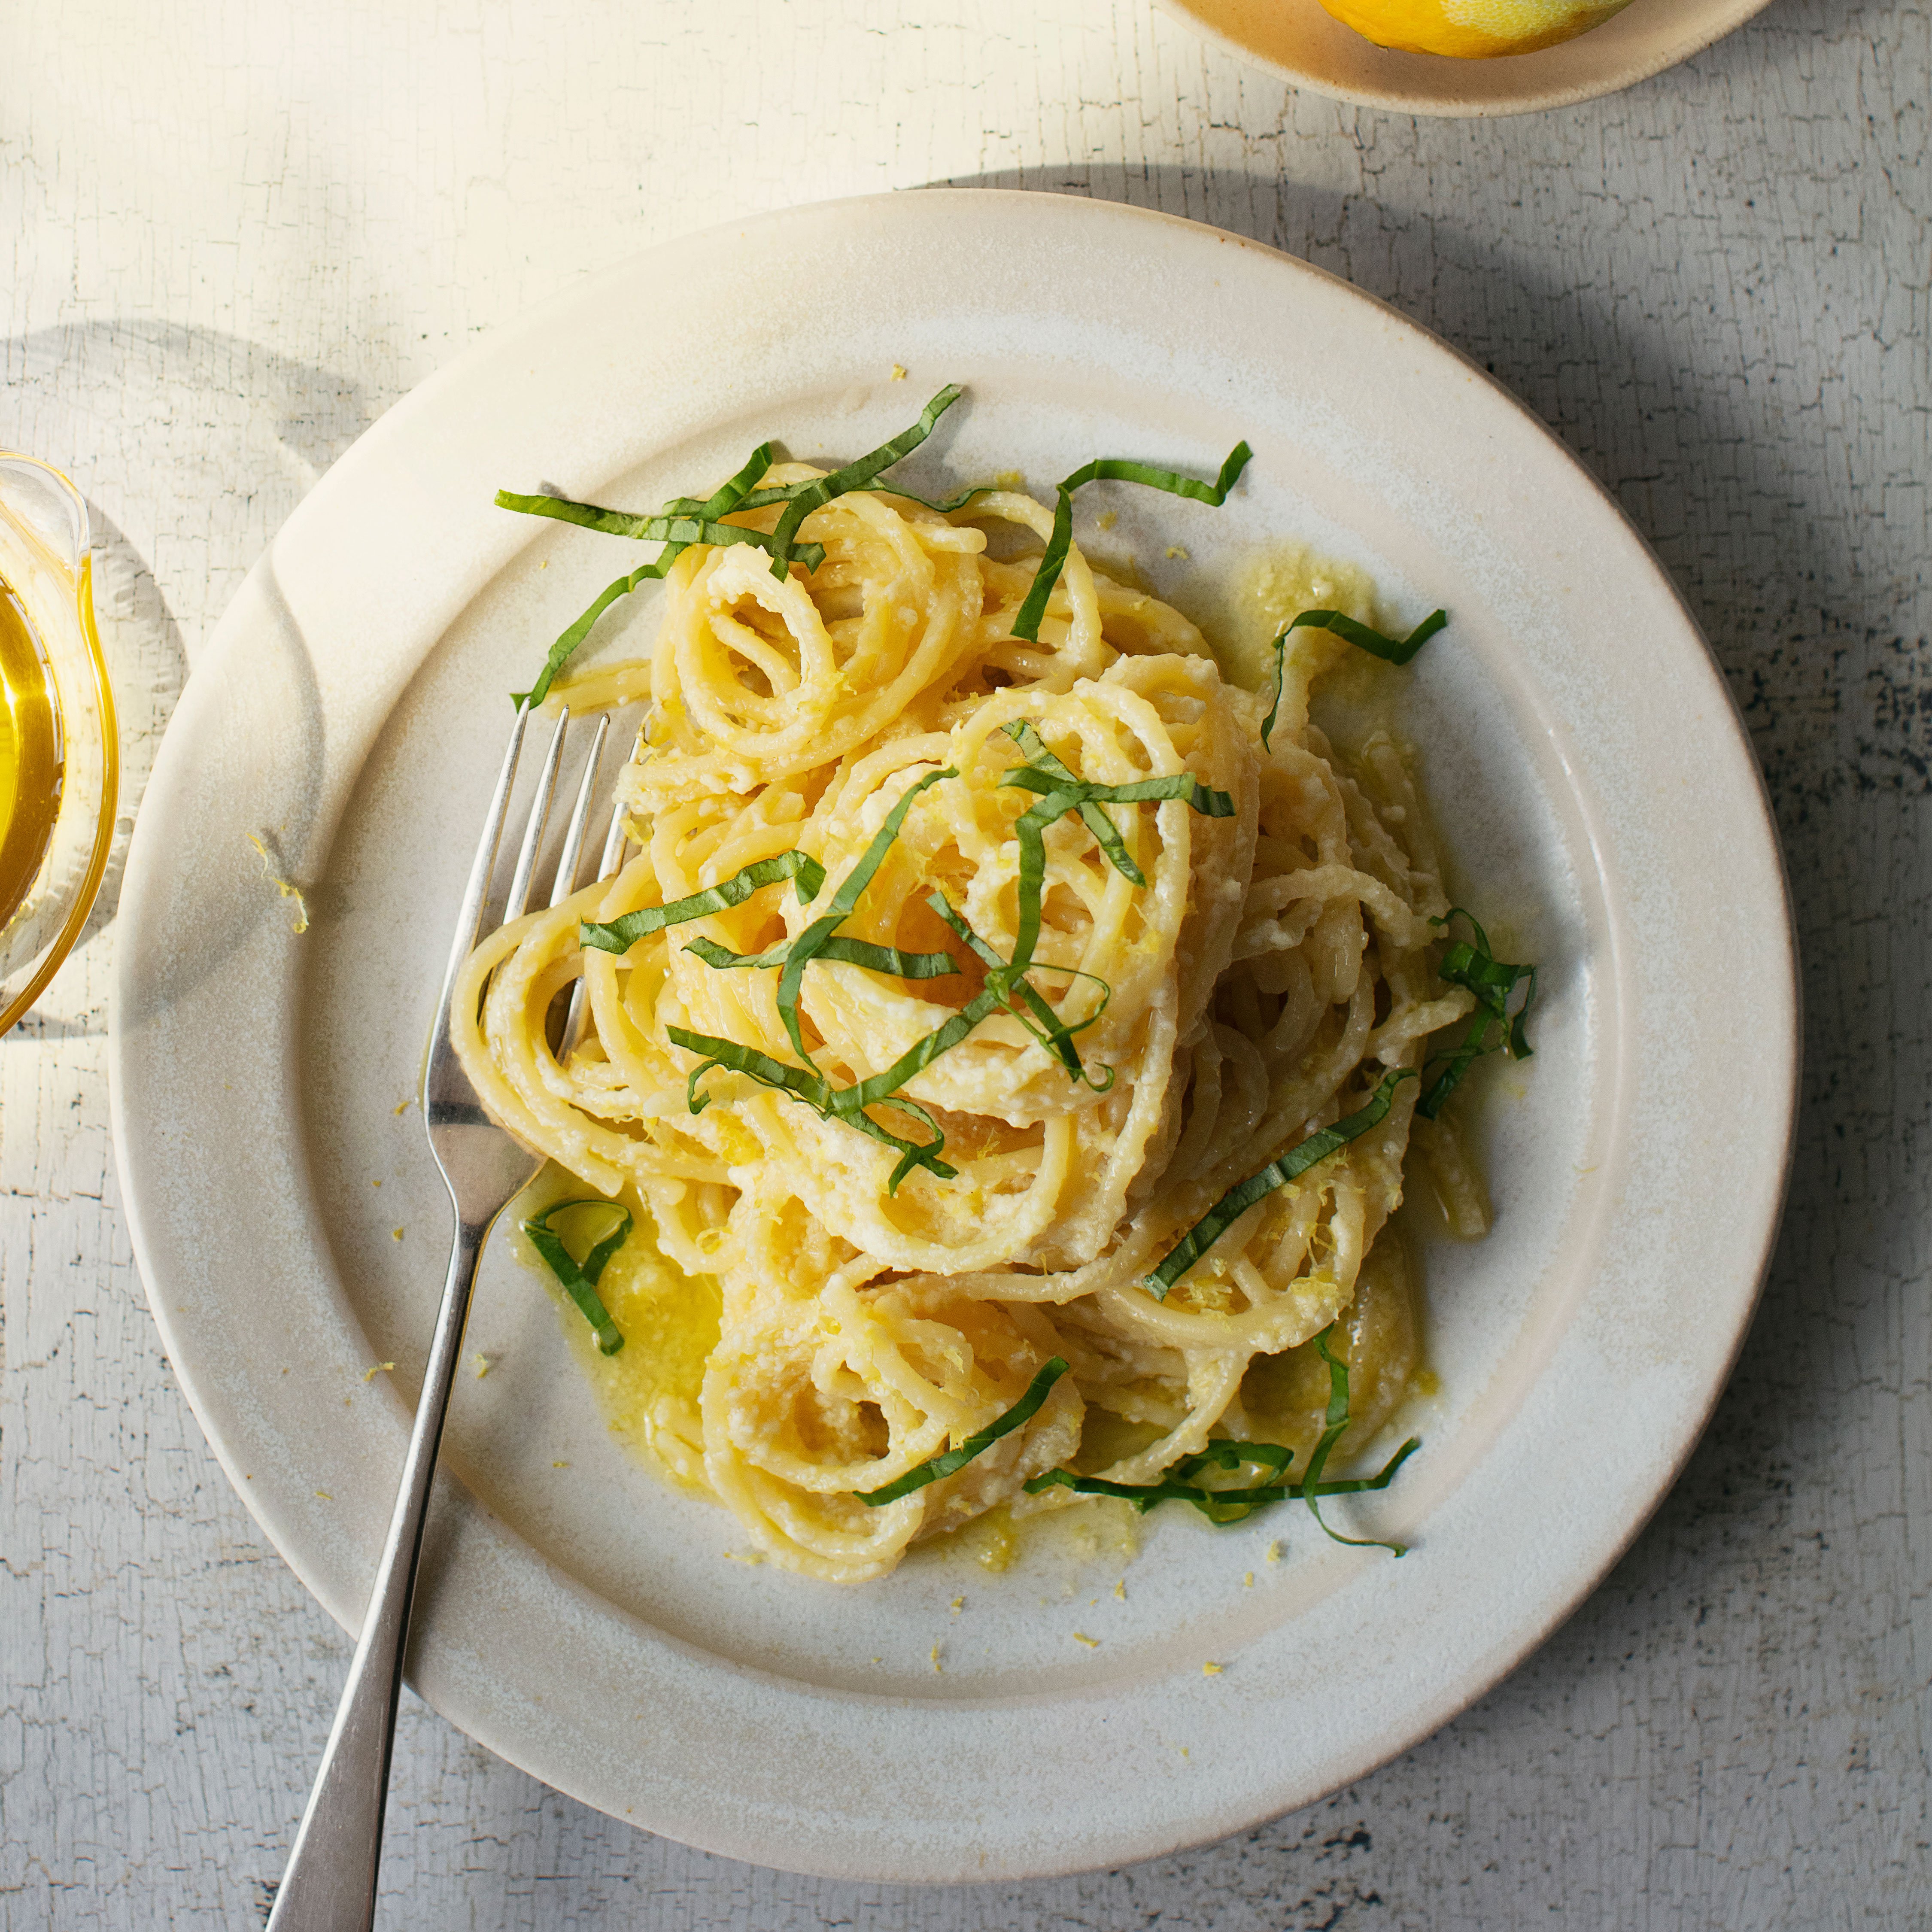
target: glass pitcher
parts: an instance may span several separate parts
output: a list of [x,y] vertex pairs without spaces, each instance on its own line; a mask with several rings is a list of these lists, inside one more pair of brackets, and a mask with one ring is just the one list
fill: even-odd
[[118,753],[112,700],[94,620],[87,506],[74,484],[53,468],[30,457],[0,451],[0,1034],[28,1010],[77,940],[106,872],[116,820]]

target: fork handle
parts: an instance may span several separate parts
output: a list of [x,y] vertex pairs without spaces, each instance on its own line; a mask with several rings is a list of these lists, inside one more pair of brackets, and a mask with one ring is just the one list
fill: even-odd
[[267,1932],[368,1932],[374,1922],[384,1814],[412,1598],[439,1446],[458,1362],[478,1261],[494,1216],[478,1224],[460,1218],[398,1494],[350,1672],[321,1763],[267,1924]]

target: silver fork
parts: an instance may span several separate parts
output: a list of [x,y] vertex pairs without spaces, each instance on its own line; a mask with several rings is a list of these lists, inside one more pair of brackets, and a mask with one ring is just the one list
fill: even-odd
[[[366,1932],[374,1922],[386,1792],[414,1588],[434,1473],[481,1252],[490,1228],[507,1203],[533,1178],[542,1162],[488,1118],[452,1048],[448,1024],[458,973],[478,940],[529,713],[520,708],[465,894],[429,1043],[420,1097],[430,1148],[451,1194],[458,1226],[397,1499],[344,1691],[268,1924],[268,1932]],[[503,913],[504,924],[524,912],[559,774],[569,714],[565,711],[554,730],[530,808]],[[550,904],[556,906],[574,890],[610,719],[601,718],[560,854]],[[614,811],[598,877],[608,876],[622,852],[622,814]],[[580,982],[566,1022],[565,1044],[573,1038],[580,1014]]]

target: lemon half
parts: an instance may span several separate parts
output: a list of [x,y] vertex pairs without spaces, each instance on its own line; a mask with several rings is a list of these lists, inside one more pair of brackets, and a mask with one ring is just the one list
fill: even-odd
[[1556,45],[1598,26],[1629,4],[1629,0],[1320,0],[1328,13],[1376,44],[1392,49],[1474,59],[1523,53]]

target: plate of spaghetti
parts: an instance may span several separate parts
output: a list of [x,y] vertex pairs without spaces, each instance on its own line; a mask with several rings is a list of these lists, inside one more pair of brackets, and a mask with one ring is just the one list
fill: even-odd
[[440,1277],[447,1216],[411,1101],[442,949],[513,705],[608,716],[613,830],[601,876],[479,946],[458,1003],[459,1052],[488,1112],[547,1162],[491,1241],[450,1423],[413,1678],[453,1721],[538,1776],[645,1827],[754,1862],[876,1880],[1020,1876],[1120,1863],[1216,1837],[1322,1796],[1422,1737],[1498,1680],[1569,1611],[1639,1529],[1696,1439],[1749,1320],[1782,1198],[1796,1064],[1790,934],[1776,844],[1738,719],[1691,620],[1622,515],[1538,424],[1448,349],[1332,278],[1217,232],[1121,208],[1023,194],[928,193],[798,210],[670,244],[478,348],[391,412],[322,482],[248,580],[182,700],[142,814],[126,888],[113,1054],[116,1133],[138,1254],[165,1342],[212,1444],[268,1534],[338,1621],[353,1626],[381,1533]]

